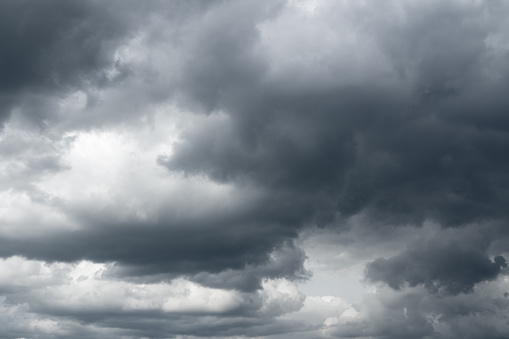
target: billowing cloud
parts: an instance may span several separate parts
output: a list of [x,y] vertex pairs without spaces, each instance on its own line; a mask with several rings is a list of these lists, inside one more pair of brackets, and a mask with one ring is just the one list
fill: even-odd
[[2,337],[70,338],[75,337],[133,338],[190,337],[268,337],[273,338],[344,337],[403,338],[508,337],[506,276],[509,169],[506,154],[509,144],[508,98],[509,6],[499,1],[388,1],[384,2],[288,0],[274,1],[110,1],[26,1],[1,1],[0,7],[0,267]]
[[439,243],[432,243],[417,245],[389,259],[380,258],[368,264],[366,275],[371,281],[383,281],[396,290],[407,284],[412,287],[421,284],[434,291],[453,294],[472,292],[475,284],[488,280],[494,280],[507,265],[504,257],[498,256],[492,261],[480,251],[470,248],[462,248],[457,242],[443,244]]
[[[81,85],[87,82],[98,83],[107,79],[105,69],[113,63],[113,52],[118,40],[123,36],[128,25],[124,24],[122,18],[115,15],[116,10],[111,5],[99,6],[96,2],[60,1],[51,1],[42,3],[30,1],[5,1],[0,5],[2,27],[0,37],[2,48],[0,55],[0,83],[2,122],[6,119],[14,105],[19,104],[19,97],[25,95],[32,96],[36,94],[47,95]],[[38,120],[37,123],[44,123],[45,117],[33,106],[34,111],[30,112],[31,118]]]

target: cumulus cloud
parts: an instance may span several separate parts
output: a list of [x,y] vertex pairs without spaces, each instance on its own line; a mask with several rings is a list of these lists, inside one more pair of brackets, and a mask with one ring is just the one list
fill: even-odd
[[[505,337],[509,332],[504,322],[507,256],[508,150],[508,5],[499,1],[309,1],[146,1],[8,1],[0,3],[0,237],[2,314],[9,320],[2,337],[236,337],[349,337],[408,338]],[[369,292],[362,300],[347,302],[338,295],[305,295],[298,288],[306,279],[323,279],[324,275],[362,280]]]
[[[9,1],[1,3],[2,29],[0,40],[2,47],[0,69],[1,78],[0,89],[2,94],[1,111],[2,122],[8,117],[10,109],[19,102],[19,97],[26,94],[32,97],[38,93],[46,95],[80,85],[87,81],[98,84],[105,77],[103,71],[113,61],[112,56],[116,43],[124,34],[127,27],[119,17],[115,15],[116,10],[110,5],[103,7],[92,1],[80,2],[51,1],[43,3],[28,1]],[[33,106],[29,115],[39,123],[44,123],[44,115]]]
[[386,283],[394,289],[400,289],[406,284],[412,287],[422,284],[431,290],[450,294],[467,293],[472,292],[475,284],[495,279],[507,265],[503,256],[496,256],[493,261],[477,249],[469,248],[463,248],[456,242],[443,243],[430,243],[417,245],[389,259],[380,258],[368,264],[366,272],[367,278],[372,281],[381,281]]

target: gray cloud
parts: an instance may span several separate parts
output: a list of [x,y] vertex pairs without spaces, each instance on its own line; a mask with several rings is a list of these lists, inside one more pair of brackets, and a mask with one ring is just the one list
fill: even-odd
[[[50,94],[55,91],[64,91],[71,87],[79,86],[87,82],[97,83],[105,80],[103,69],[111,64],[116,43],[125,33],[127,26],[120,21],[111,5],[101,7],[97,2],[59,1],[51,1],[42,3],[31,1],[6,1],[1,4],[2,27],[0,37],[2,48],[0,56],[0,92],[2,96],[2,121],[8,116],[9,108],[16,104],[19,95],[29,92],[39,92]],[[40,113],[32,112],[35,117]]]
[[[210,67],[202,67],[192,58],[186,66],[193,71],[188,75],[196,85],[180,88],[190,101],[201,103],[210,110],[219,109],[227,114],[230,120],[223,125],[189,132],[166,166],[172,169],[179,169],[189,173],[206,173],[217,181],[245,180],[279,191],[291,191],[293,196],[305,196],[310,205],[320,200],[336,202],[335,210],[347,216],[366,210],[371,211],[377,219],[418,222],[430,217],[452,226],[481,218],[505,218],[506,166],[502,152],[505,138],[489,128],[479,131],[475,129],[476,122],[468,122],[456,117],[464,116],[465,102],[473,95],[486,98],[491,105],[504,106],[506,101],[494,88],[505,88],[505,78],[491,79],[481,69],[494,67],[495,60],[486,57],[491,51],[484,41],[499,28],[493,23],[466,18],[477,16],[472,6],[458,3],[430,8],[424,4],[426,19],[412,20],[420,8],[404,4],[406,19],[392,24],[378,22],[367,13],[366,23],[357,28],[359,36],[378,36],[382,30],[377,47],[392,64],[379,71],[387,72],[386,83],[380,83],[377,72],[360,84],[356,78],[361,75],[335,73],[335,80],[322,90],[315,90],[311,87],[291,87],[291,78],[284,83],[272,83],[268,78],[271,60],[260,58],[254,59],[257,42],[245,46],[252,38],[243,39],[227,34],[228,27],[219,26],[223,31],[217,34],[218,43],[211,45],[197,43],[202,49],[199,54],[211,56],[206,60]],[[477,103],[475,115],[483,118],[496,114],[495,110]],[[224,45],[230,46],[228,58],[224,58],[215,48]],[[458,86],[447,95],[430,94],[448,92],[443,87],[449,82]],[[485,4],[485,10],[497,19],[496,6]],[[211,76],[208,71],[221,70],[221,77]],[[206,94],[199,90],[201,85],[215,92]],[[324,61],[334,71],[333,59]],[[408,75],[400,75],[405,64]],[[231,58],[236,58],[244,63],[240,66]],[[209,86],[207,82],[211,78],[217,81]],[[457,29],[465,21],[466,29]],[[448,45],[437,54],[440,45]],[[457,62],[460,54],[465,61]],[[412,51],[419,51],[417,59]]]
[[[184,277],[201,286],[242,294],[243,304],[230,313],[190,315],[184,312],[170,316],[159,311],[75,310],[15,298],[7,287],[13,305],[28,303],[37,314],[123,330],[119,335],[159,337],[163,335],[232,336],[287,335],[295,325],[298,331],[327,329],[280,319],[303,306],[298,295],[269,307],[264,282],[282,279],[298,281],[309,276],[304,267],[306,255],[294,240],[314,226],[335,230],[338,242],[350,250],[350,261],[363,264],[379,251],[386,256],[398,235],[408,249],[387,259],[377,259],[367,264],[366,281],[385,283],[397,291],[385,292],[394,303],[373,297],[371,310],[358,306],[360,317],[332,328],[329,334],[345,337],[420,338],[463,334],[481,319],[489,324],[499,323],[506,305],[496,296],[487,315],[475,319],[474,302],[485,285],[498,283],[505,268],[509,162],[505,160],[509,145],[507,111],[508,66],[507,4],[496,1],[409,2],[401,1],[368,4],[325,1],[307,12],[299,1],[139,2],[56,1],[5,1],[0,4],[0,121],[4,127],[0,143],[2,200],[11,204],[0,228],[0,256],[69,264],[83,260],[110,264],[108,279],[152,286]],[[426,223],[437,225],[432,238],[412,246]],[[479,325],[471,332],[483,337],[506,335],[503,326],[495,333]],[[464,296],[466,317],[448,308]],[[442,314],[435,323],[423,313]],[[138,147],[126,161],[131,141]],[[362,219],[362,228],[350,228],[356,219]],[[176,125],[175,129],[159,130],[163,124]],[[60,336],[73,337],[72,330]],[[144,159],[150,153],[150,167]]]
[[425,289],[418,288],[399,292],[383,289],[376,294],[365,298],[362,302],[348,312],[344,312],[326,330],[329,335],[340,338],[355,338],[367,336],[377,338],[453,338],[461,337],[475,338],[480,335],[490,338],[504,338],[507,334],[506,314],[508,305],[496,283],[480,286],[480,293],[464,294],[453,296],[445,296],[429,295]]
[[406,284],[412,287],[421,284],[435,292],[448,294],[469,293],[473,292],[474,285],[483,281],[495,279],[507,265],[503,256],[496,256],[492,262],[483,252],[473,248],[465,248],[454,242],[441,243],[436,241],[430,243],[418,244],[389,259],[380,258],[368,264],[366,270],[366,277],[373,282],[381,281],[387,283],[391,288],[400,289]]

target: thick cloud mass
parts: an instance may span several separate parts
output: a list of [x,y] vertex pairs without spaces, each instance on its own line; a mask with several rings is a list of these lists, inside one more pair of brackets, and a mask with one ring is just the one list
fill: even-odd
[[[86,81],[99,82],[107,77],[101,71],[112,62],[112,53],[118,39],[124,35],[127,27],[115,14],[111,6],[100,6],[95,2],[62,1],[54,0],[45,2],[29,1],[5,1],[0,4],[1,27],[0,40],[2,47],[0,54],[0,71],[1,117],[2,121],[8,116],[10,108],[17,103],[18,96],[24,94],[41,92],[47,94],[57,90],[62,90],[82,84]],[[41,113],[33,112],[35,116]]]
[[[509,174],[509,98],[509,5],[501,1],[344,1],[328,0],[234,1],[62,1],[0,1],[0,296],[0,337],[82,338],[243,337],[300,338],[500,338],[509,337],[507,286]],[[362,279],[366,295],[351,305],[337,295],[349,294],[348,287],[333,287],[334,295],[304,295],[298,285],[310,278],[318,287],[334,274]]]
[[475,249],[467,248],[462,248],[456,243],[435,244],[431,243],[412,248],[389,259],[380,258],[370,263],[367,267],[367,278],[373,281],[381,281],[385,282],[394,289],[401,289],[406,282],[411,287],[421,284],[434,291],[442,291],[449,294],[467,293],[472,292],[474,285],[482,281],[495,279],[503,267],[508,267],[505,259],[501,256],[495,257],[493,262],[481,252]]
[[[495,88],[505,88],[507,74],[500,69],[495,79],[482,69],[497,67],[486,42],[495,24],[478,18],[474,8],[463,6],[430,9],[423,5],[427,19],[426,24],[413,20],[420,8],[402,3],[404,18],[395,18],[395,23],[383,23],[381,36],[379,18],[369,11],[362,13],[363,21],[353,26],[358,39],[343,48],[367,48],[367,61],[333,46],[317,61],[302,56],[302,70],[273,79],[273,61],[269,57],[255,58],[260,46],[254,43],[246,46],[254,32],[246,36],[226,34],[227,29],[218,24],[225,34],[218,34],[218,44],[194,43],[200,46],[199,55],[209,55],[207,62],[211,67],[202,67],[202,58],[186,62],[193,87],[186,81],[181,89],[191,102],[226,112],[230,119],[224,125],[207,131],[190,132],[167,163],[170,168],[205,174],[218,181],[245,180],[277,192],[290,192],[294,200],[302,198],[308,206],[323,197],[320,208],[333,208],[346,217],[367,209],[378,219],[417,222],[430,217],[451,226],[479,219],[506,217],[505,194],[507,166],[503,159],[507,140],[499,131],[501,125],[478,125],[476,115],[481,120],[498,118],[498,108],[506,105],[505,95]],[[316,67],[327,67],[329,71],[324,79],[311,72]],[[227,59],[215,50],[219,46],[232,46]],[[496,17],[497,6],[486,4],[484,10]],[[267,35],[281,23],[267,24]],[[332,20],[326,24],[330,30],[339,29]],[[371,73],[361,74],[364,67],[374,69]],[[481,99],[474,105],[469,104],[473,96]],[[356,67],[347,72],[348,62],[353,62]],[[341,57],[345,58],[345,65],[336,63]],[[396,10],[387,4],[382,10]],[[209,74],[221,70],[219,77]],[[206,82],[212,78],[216,81],[210,85]],[[357,19],[346,17],[353,23]],[[342,9],[332,4],[332,9]],[[210,92],[203,93],[202,86]]]

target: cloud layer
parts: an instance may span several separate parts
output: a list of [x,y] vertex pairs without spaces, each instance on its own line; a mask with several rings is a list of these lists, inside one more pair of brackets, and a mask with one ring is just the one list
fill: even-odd
[[[500,338],[509,336],[507,290],[509,162],[505,161],[509,140],[508,100],[509,6],[500,1],[310,1],[148,1],[27,1],[0,2],[0,267],[2,338],[69,338],[79,337],[130,338],[196,337],[345,338]],[[338,295],[304,295],[305,280],[326,285],[325,278],[342,275],[370,289],[354,303],[341,298],[349,289],[332,288]]]

